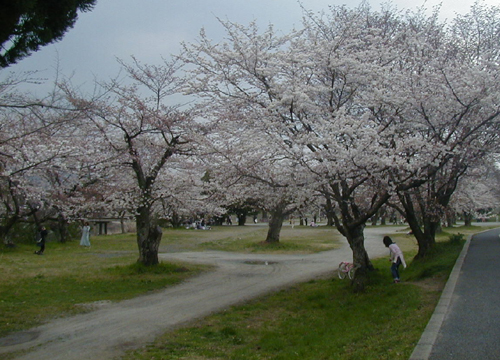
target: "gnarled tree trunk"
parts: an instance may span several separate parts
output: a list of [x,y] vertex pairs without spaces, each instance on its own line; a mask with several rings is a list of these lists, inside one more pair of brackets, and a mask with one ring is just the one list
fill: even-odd
[[327,226],[335,226],[334,217],[334,208],[331,199],[327,197],[326,200],[326,202],[324,208],[327,219]]
[[282,226],[285,216],[285,215],[282,210],[271,211],[271,217],[269,221],[269,224],[267,236],[265,242],[268,243],[279,243],[281,228],[282,230]]
[[63,214],[59,214],[57,218],[57,224],[60,238],[60,242],[63,243],[67,242],[69,238],[68,222],[66,218]]
[[139,251],[139,259],[137,261],[147,266],[152,266],[159,263],[158,256],[159,245],[161,241],[162,233],[161,229],[151,215],[150,207],[145,206],[138,209],[138,214],[136,219],[137,233],[137,240]]
[[360,223],[360,225],[346,226],[343,227],[347,239],[353,253],[353,262],[355,266],[355,276],[352,283],[355,292],[363,292],[368,279],[368,273],[374,269],[364,245],[364,231],[365,225]]
[[463,213],[464,221],[464,226],[470,226],[472,225],[473,215],[472,213],[463,211],[465,212]]

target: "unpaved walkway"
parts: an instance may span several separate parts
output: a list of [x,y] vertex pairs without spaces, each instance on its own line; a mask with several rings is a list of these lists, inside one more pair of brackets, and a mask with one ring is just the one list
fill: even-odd
[[[56,320],[27,332],[0,339],[0,355],[20,350],[28,351],[15,358],[21,360],[103,360],[117,358],[127,350],[138,347],[153,340],[161,334],[183,324],[238,303],[291,284],[304,281],[334,271],[340,261],[352,260],[352,252],[345,242],[340,249],[309,255],[259,255],[230,253],[209,251],[203,252],[188,252],[160,254],[162,260],[176,259],[185,261],[215,264],[217,269],[160,292],[116,303],[105,304],[98,309],[89,313]],[[384,233],[403,229],[390,228],[370,228],[365,231],[365,245],[370,257],[377,257],[388,253],[381,241]]]

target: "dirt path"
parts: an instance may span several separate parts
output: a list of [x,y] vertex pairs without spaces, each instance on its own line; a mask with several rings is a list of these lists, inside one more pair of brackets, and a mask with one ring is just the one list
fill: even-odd
[[[295,283],[304,281],[334,271],[339,262],[352,259],[352,253],[346,242],[340,249],[309,255],[260,255],[229,253],[212,251],[159,254],[162,260],[178,259],[185,261],[216,264],[218,268],[213,272],[207,273],[161,292],[116,303],[105,303],[98,309],[89,313],[56,320],[27,332],[12,335],[0,340],[0,355],[21,350],[27,351],[14,359],[23,360],[93,360],[113,359],[120,356],[127,350],[138,347],[153,340],[160,334],[193,320],[223,309],[229,306]],[[393,232],[398,229],[393,227],[368,229],[365,233],[367,251],[371,258],[388,254],[381,241],[383,234],[388,231]]]

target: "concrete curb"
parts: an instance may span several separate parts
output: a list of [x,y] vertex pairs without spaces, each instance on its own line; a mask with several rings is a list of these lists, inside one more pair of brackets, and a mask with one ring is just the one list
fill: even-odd
[[472,236],[471,234],[468,238],[454,266],[446,284],[443,290],[439,301],[426,327],[409,360],[427,360],[430,355],[434,344],[448,310],[454,291],[463,263],[469,248]]

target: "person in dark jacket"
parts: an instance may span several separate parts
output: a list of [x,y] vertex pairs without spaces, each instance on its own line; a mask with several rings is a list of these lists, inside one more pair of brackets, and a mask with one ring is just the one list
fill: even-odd
[[37,246],[40,246],[40,250],[39,251],[35,251],[35,254],[39,255],[43,255],[43,253],[45,249],[45,243],[48,232],[45,227],[41,226],[39,232],[37,235]]

